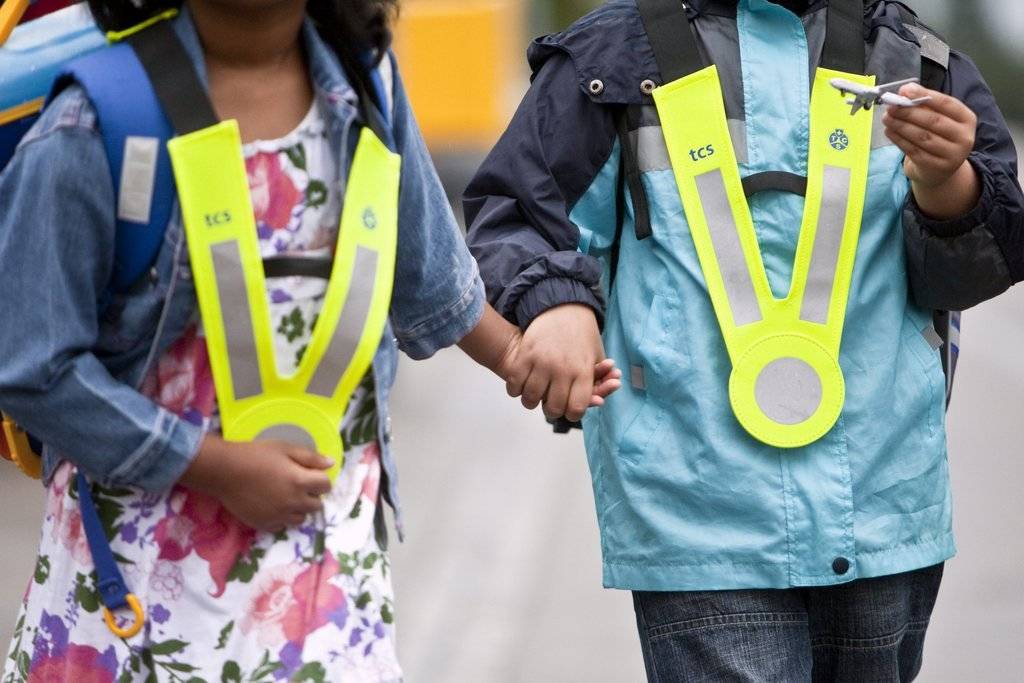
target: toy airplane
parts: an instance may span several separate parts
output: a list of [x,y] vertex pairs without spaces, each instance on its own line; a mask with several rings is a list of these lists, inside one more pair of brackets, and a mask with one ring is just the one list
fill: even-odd
[[886,105],[904,107],[914,107],[931,100],[929,96],[913,99],[898,94],[899,89],[904,85],[920,82],[917,77],[875,86],[867,86],[839,78],[831,79],[830,84],[844,95],[852,95],[853,99],[848,100],[848,104],[852,106],[851,116],[855,114],[860,110],[869,110],[876,105]]

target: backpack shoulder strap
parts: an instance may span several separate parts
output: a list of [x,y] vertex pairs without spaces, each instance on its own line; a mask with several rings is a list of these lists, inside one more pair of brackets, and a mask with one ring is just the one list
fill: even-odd
[[897,7],[903,24],[917,39],[921,47],[921,83],[924,87],[934,90],[941,90],[945,82],[948,69],[951,49],[945,39],[939,34],[928,26],[921,22],[915,13],[904,5],[897,3]]
[[166,143],[172,135],[172,130],[158,102],[152,86],[133,50],[127,44],[119,44],[71,61],[56,81],[51,98],[69,84],[76,83],[83,87],[97,112],[98,121],[110,167],[117,208],[117,222],[115,244],[115,261],[107,296],[127,290],[141,278],[156,258],[170,217],[175,196],[175,187]]

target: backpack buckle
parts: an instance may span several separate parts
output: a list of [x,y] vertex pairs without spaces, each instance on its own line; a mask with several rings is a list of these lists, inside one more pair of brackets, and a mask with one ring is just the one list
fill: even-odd
[[13,462],[26,475],[35,479],[42,479],[42,457],[32,449],[27,433],[20,428],[14,421],[4,414],[2,418],[2,433],[0,433],[0,457]]

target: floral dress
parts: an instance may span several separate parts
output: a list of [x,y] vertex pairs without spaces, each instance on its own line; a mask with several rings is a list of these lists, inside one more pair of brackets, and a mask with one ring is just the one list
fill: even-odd
[[[131,488],[92,487],[100,517],[130,589],[139,597],[148,615],[143,632],[127,641],[115,637],[104,624],[92,560],[82,526],[71,463],[62,463],[47,491],[45,516],[36,568],[25,595],[1,683],[74,681],[78,683],[296,681],[363,683],[401,679],[394,643],[393,597],[387,556],[378,538],[381,467],[372,376],[368,375],[352,398],[341,428],[347,463],[324,503],[324,514],[276,535],[257,532],[243,525],[213,498],[179,486],[158,495]],[[263,255],[330,256],[336,240],[342,201],[341,176],[316,104],[297,129],[282,139],[245,145],[244,154]],[[216,399],[201,324],[198,318],[158,362],[143,384],[143,392],[187,420],[217,430]],[[301,358],[327,289],[324,280],[293,277],[268,280],[278,368],[283,375],[295,371]]]

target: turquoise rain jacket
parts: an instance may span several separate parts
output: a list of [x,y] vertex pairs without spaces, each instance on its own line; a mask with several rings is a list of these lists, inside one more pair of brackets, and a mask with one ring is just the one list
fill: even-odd
[[[646,80],[658,83],[658,72],[634,1],[609,2],[562,34],[542,38],[530,49],[534,80],[517,116],[465,194],[470,247],[479,261],[490,299],[503,314],[523,327],[544,310],[563,303],[586,303],[599,314],[607,352],[626,373],[626,385],[583,421],[600,527],[606,587],[640,590],[748,589],[827,585],[918,569],[944,561],[954,554],[944,418],[945,382],[932,324],[933,311],[968,308],[1024,279],[1024,231],[1015,152],[992,96],[970,60],[903,24],[894,2],[871,2],[864,12],[869,72],[886,82],[920,75],[922,50],[949,67],[944,89],[968,103],[979,115],[978,145],[970,160],[983,180],[984,194],[972,214],[945,224],[927,220],[915,207],[902,166],[903,156],[876,125],[865,211],[840,360],[847,382],[847,401],[838,424],[822,440],[799,450],[779,450],[754,441],[738,424],[727,400],[730,365],[692,241]],[[812,2],[802,17],[766,0],[688,2],[701,47],[719,67],[732,134],[744,177],[769,170],[806,175],[811,74],[822,51],[826,2]],[[758,237],[775,296],[788,291],[804,198],[766,191],[750,199]],[[642,177],[653,236],[637,240],[635,202],[624,186],[617,124],[624,120]]]

